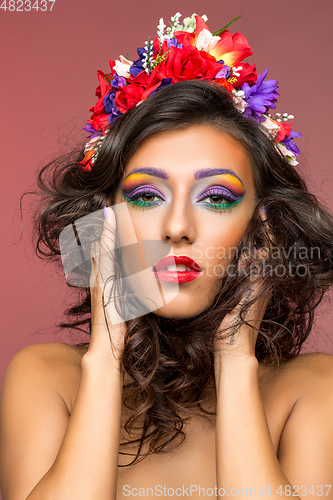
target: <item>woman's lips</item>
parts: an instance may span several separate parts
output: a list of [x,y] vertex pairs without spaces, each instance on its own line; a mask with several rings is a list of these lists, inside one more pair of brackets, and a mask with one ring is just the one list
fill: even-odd
[[[200,267],[194,260],[187,256],[167,256],[156,264],[153,269],[154,276],[161,281],[168,282],[172,283],[173,282],[183,283],[192,281],[201,275],[202,271]],[[175,269],[167,270],[165,268],[179,265],[186,266],[190,270],[179,270]]]

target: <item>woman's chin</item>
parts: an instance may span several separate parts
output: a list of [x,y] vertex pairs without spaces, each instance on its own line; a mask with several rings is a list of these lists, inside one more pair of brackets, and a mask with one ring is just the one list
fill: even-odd
[[208,306],[204,301],[197,303],[193,303],[193,301],[179,301],[177,298],[160,308],[153,311],[153,314],[169,319],[179,320],[191,318],[196,316],[203,312]]

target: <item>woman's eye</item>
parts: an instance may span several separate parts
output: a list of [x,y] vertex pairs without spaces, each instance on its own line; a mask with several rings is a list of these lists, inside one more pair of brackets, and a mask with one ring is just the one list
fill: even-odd
[[142,191],[134,194],[129,195],[131,194],[126,195],[123,193],[124,198],[130,203],[134,206],[141,207],[147,207],[154,206],[159,203],[157,202],[163,201],[162,197],[157,194],[157,193],[150,191]]
[[145,193],[140,196],[141,197],[143,201],[148,202],[149,202],[153,201],[156,196],[155,194],[149,193]]
[[223,211],[225,210],[229,210],[239,202],[243,197],[243,196],[238,197],[224,188],[220,187],[215,187],[203,193],[202,198],[198,200],[200,204],[204,205],[206,207],[211,209]]
[[225,196],[213,194],[213,195],[208,196],[204,199],[209,198],[213,204],[229,204],[230,202]]

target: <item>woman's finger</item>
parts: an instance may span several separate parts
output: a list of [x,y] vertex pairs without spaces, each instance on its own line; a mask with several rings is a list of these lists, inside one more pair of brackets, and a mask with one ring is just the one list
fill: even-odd
[[100,279],[100,283],[104,296],[104,303],[110,324],[114,325],[125,322],[124,320],[119,314],[116,309],[114,298],[115,284],[115,242],[116,220],[115,214],[111,207],[105,207],[104,212],[105,221],[99,247],[98,271],[98,275]]

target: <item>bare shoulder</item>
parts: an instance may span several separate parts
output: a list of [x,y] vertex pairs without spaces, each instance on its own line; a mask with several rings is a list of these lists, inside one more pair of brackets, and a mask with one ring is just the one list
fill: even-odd
[[259,368],[259,384],[263,400],[268,402],[274,414],[276,403],[284,407],[285,413],[282,420],[291,413],[297,401],[302,398],[321,393],[322,391],[331,392],[333,397],[333,355],[325,353],[320,352],[312,353],[300,354],[290,360],[282,362],[278,365],[260,363]]
[[24,362],[30,362],[31,367],[35,367],[40,370],[46,370],[50,375],[54,374],[56,376],[61,374],[65,370],[74,370],[80,368],[82,356],[86,351],[88,347],[83,347],[81,348],[60,342],[47,342],[28,345],[19,350],[13,357],[9,365]]
[[313,381],[333,378],[333,355],[321,352],[317,352],[315,353],[311,353],[301,354],[294,358],[290,361],[285,363],[287,372],[292,373],[292,375],[297,375],[307,384]]
[[76,364],[81,361],[82,356],[86,351],[87,347],[79,347],[60,342],[49,342],[45,343],[40,343],[29,345],[21,349],[15,356],[17,356],[21,354],[28,355],[41,359],[48,363],[57,363],[66,365],[67,364]]
[[72,397],[79,384],[80,372],[80,352],[74,347],[58,342],[29,345],[19,350],[12,358],[6,369],[2,387],[0,402],[0,481],[3,498],[27,498],[28,494],[51,467],[55,460],[67,429],[69,420]]
[[57,391],[64,401],[70,414],[73,402],[79,385],[81,374],[81,360],[83,355],[86,351],[88,347],[78,347],[59,342],[51,342],[47,343],[39,343],[26,346],[17,352],[12,359],[8,369],[14,364],[22,366],[22,370],[27,369],[36,373],[36,376],[40,376],[44,377],[47,384]]
[[269,365],[260,364],[260,371],[265,377],[265,379],[275,380],[282,383],[289,383],[291,378],[294,381],[301,382],[305,384],[319,378],[333,377],[333,355],[321,352],[316,352],[314,353],[310,353],[300,354],[290,360],[282,362],[279,366],[268,364]]
[[333,448],[333,432],[332,428],[333,408],[333,356],[326,353],[319,352],[300,355],[290,361],[285,373],[285,387],[293,385],[298,388],[295,392],[296,398],[284,426],[279,445],[278,457],[281,467],[291,483],[311,486],[313,484],[332,485],[333,473],[330,464],[332,460]]

